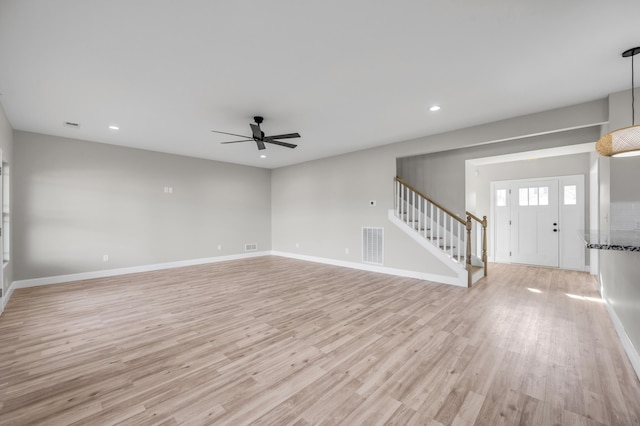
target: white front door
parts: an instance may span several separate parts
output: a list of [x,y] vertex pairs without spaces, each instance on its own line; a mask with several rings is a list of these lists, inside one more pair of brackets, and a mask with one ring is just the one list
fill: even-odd
[[584,246],[578,235],[579,230],[584,229],[584,175],[551,178],[496,182],[492,182],[492,220],[490,224],[494,226],[492,246],[495,262],[510,262],[582,270],[584,266]]
[[529,181],[520,181],[511,186],[511,262],[545,266],[558,267],[558,249],[559,245],[558,230],[559,215],[558,210],[558,180],[531,180]]

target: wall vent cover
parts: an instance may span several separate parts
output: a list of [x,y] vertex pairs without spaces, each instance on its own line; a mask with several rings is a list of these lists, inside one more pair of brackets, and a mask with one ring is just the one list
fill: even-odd
[[245,251],[256,251],[257,249],[257,243],[249,243],[245,244]]
[[363,245],[362,254],[362,259],[363,263],[367,263],[379,265],[383,265],[384,228],[362,227],[362,241]]

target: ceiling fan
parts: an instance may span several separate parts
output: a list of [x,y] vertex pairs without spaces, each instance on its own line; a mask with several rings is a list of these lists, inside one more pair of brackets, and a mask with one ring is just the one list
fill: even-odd
[[265,136],[265,133],[261,130],[260,125],[264,119],[262,116],[254,116],[255,124],[249,123],[252,131],[252,136],[247,136],[224,132],[212,130],[212,132],[234,136],[241,137],[245,139],[235,141],[221,142],[221,144],[239,143],[240,142],[255,141],[259,150],[263,150],[266,149],[265,143],[273,144],[289,148],[294,148],[298,145],[276,140],[281,139],[300,138],[300,133],[292,133],[269,136]]

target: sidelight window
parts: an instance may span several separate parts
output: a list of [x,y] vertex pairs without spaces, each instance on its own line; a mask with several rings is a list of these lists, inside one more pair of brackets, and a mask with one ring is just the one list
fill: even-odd
[[575,185],[567,185],[565,186],[564,187],[564,205],[576,205],[577,203],[577,186]]

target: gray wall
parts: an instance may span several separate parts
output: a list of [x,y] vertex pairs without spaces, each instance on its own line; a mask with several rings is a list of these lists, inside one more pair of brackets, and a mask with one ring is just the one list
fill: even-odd
[[[576,154],[501,163],[485,165],[467,165],[466,182],[467,209],[480,217],[485,216],[490,217],[490,203],[491,199],[490,188],[491,182],[498,181],[576,175],[585,175],[585,181],[585,229],[589,229],[589,185],[590,153]],[[489,218],[488,227],[488,253],[491,257],[493,248],[492,239],[494,230],[492,222]],[[586,257],[588,265],[588,250],[585,249]]]
[[[257,243],[259,251],[271,249],[271,221],[270,174],[269,170],[43,135],[16,131],[14,135],[15,145],[14,190],[14,279],[18,280],[244,253],[244,243]],[[164,186],[173,187],[173,193],[164,193]],[[109,262],[102,261],[105,254],[109,256]]]
[[[634,220],[640,220],[640,156],[625,158],[610,158],[610,229],[634,229]],[[609,98],[611,119],[610,130],[631,126],[631,90],[613,94]],[[636,107],[636,114],[635,121],[636,125],[640,125],[640,108]],[[640,99],[640,89],[636,89],[635,93],[636,99]]]
[[[600,266],[600,282],[604,297],[607,301],[610,307],[615,313],[623,327],[626,334],[635,349],[635,360],[640,359],[640,287],[639,283],[640,271],[640,253],[609,250],[599,250],[600,254],[599,260]],[[636,371],[640,378],[640,370],[636,370]],[[639,367],[634,364],[635,369]]]
[[[361,226],[380,226],[385,228],[385,267],[451,276],[451,271],[391,224],[386,212],[393,207],[393,177],[396,173],[396,158],[498,142],[511,144],[524,137],[573,128],[591,127],[606,120],[607,104],[605,99],[380,147],[270,171],[15,131],[16,158],[15,237],[16,280],[240,253],[247,242],[257,242],[260,250],[275,250],[338,260],[361,262]],[[163,186],[173,186],[174,194],[163,194]],[[104,254],[111,256],[108,263],[101,261]],[[371,208],[369,200],[377,200],[377,206]],[[455,190],[447,181],[442,186]],[[217,251],[217,244],[223,244],[223,251]]]
[[[0,147],[3,153],[3,161],[8,163],[11,166],[13,166],[13,132],[4,111],[2,105],[0,105]],[[2,294],[6,294],[7,291],[13,279],[13,262],[11,259],[7,265],[3,270],[3,283],[0,284],[3,290]],[[15,218],[15,212],[11,212],[11,219]],[[12,239],[15,234],[11,231],[10,235]]]
[[[393,177],[397,174],[395,159],[466,147],[476,147],[472,158],[497,154],[495,145],[512,148],[501,153],[532,149],[531,144],[539,140],[536,136],[555,132],[555,136],[542,136],[540,148],[573,143],[593,142],[599,138],[599,125],[607,120],[607,99],[578,105],[403,142],[274,170],[272,174],[272,222],[274,250],[343,261],[361,262],[361,226],[379,226],[385,228],[385,267],[451,276],[448,268],[398,230],[387,218],[387,211],[393,208],[394,198]],[[464,160],[467,156],[461,149],[459,156],[453,161],[449,176],[455,175],[454,182],[444,178],[438,182],[437,189],[444,194],[454,193],[455,207],[464,213]],[[369,200],[376,200],[376,207],[369,206]],[[565,134],[561,129],[578,129]]]
[[524,138],[562,132],[567,130],[598,126],[608,122],[609,103],[607,98],[597,100],[585,103],[556,109],[467,128],[455,130],[445,133],[392,144],[382,148],[393,154],[395,158],[400,158],[475,146],[501,142],[511,143]]
[[[640,357],[640,280],[639,276],[640,252],[617,252],[601,250],[599,254],[600,274],[600,283],[603,295],[619,319],[636,352],[636,357]],[[612,158],[601,162],[601,201],[601,214],[605,230],[607,225],[612,229],[633,229],[633,219],[640,219],[640,157]],[[613,130],[631,125],[631,90],[610,95],[609,100],[610,122],[609,129]],[[635,124],[640,124],[640,109],[636,108]],[[640,90],[636,88],[635,97],[640,99]],[[604,219],[610,215],[608,222]]]
[[[393,208],[395,160],[380,150],[369,150],[273,170],[272,177],[272,222],[274,250],[301,255],[352,262],[362,262],[362,227],[383,227],[385,240],[384,266],[400,269],[454,277],[453,271],[431,255],[392,224],[387,217],[388,210]],[[376,200],[376,206],[369,205],[372,200]]]
[[[640,187],[637,183],[640,176],[640,156],[636,157],[622,158],[611,158],[611,202],[636,202],[640,201]],[[609,98],[610,112],[610,130],[631,126],[631,92],[629,91],[612,94]],[[636,107],[635,125],[640,125],[640,108]],[[636,99],[640,99],[640,89],[635,89],[635,95]]]
[[[465,198],[465,162],[472,159],[571,145],[598,141],[600,134],[599,125],[587,128],[579,129],[509,141],[404,158],[399,158],[397,162],[398,173],[403,179],[435,200],[462,216],[468,207],[472,213],[480,216],[489,215],[488,206],[488,200],[483,200],[481,192],[477,197],[478,202],[477,209],[467,205]],[[532,176],[521,177],[555,176],[539,169],[552,164],[553,161],[535,160],[539,162],[524,165]],[[580,173],[561,173],[561,175],[589,173],[588,165],[584,169],[581,164]],[[486,192],[488,196],[488,187]]]
[[490,182],[520,179],[530,179],[549,177],[576,175],[585,175],[585,227],[589,222],[589,186],[590,154],[586,153],[576,154],[501,163],[485,165],[468,165],[466,176],[467,209],[475,214],[488,217],[490,213]]

